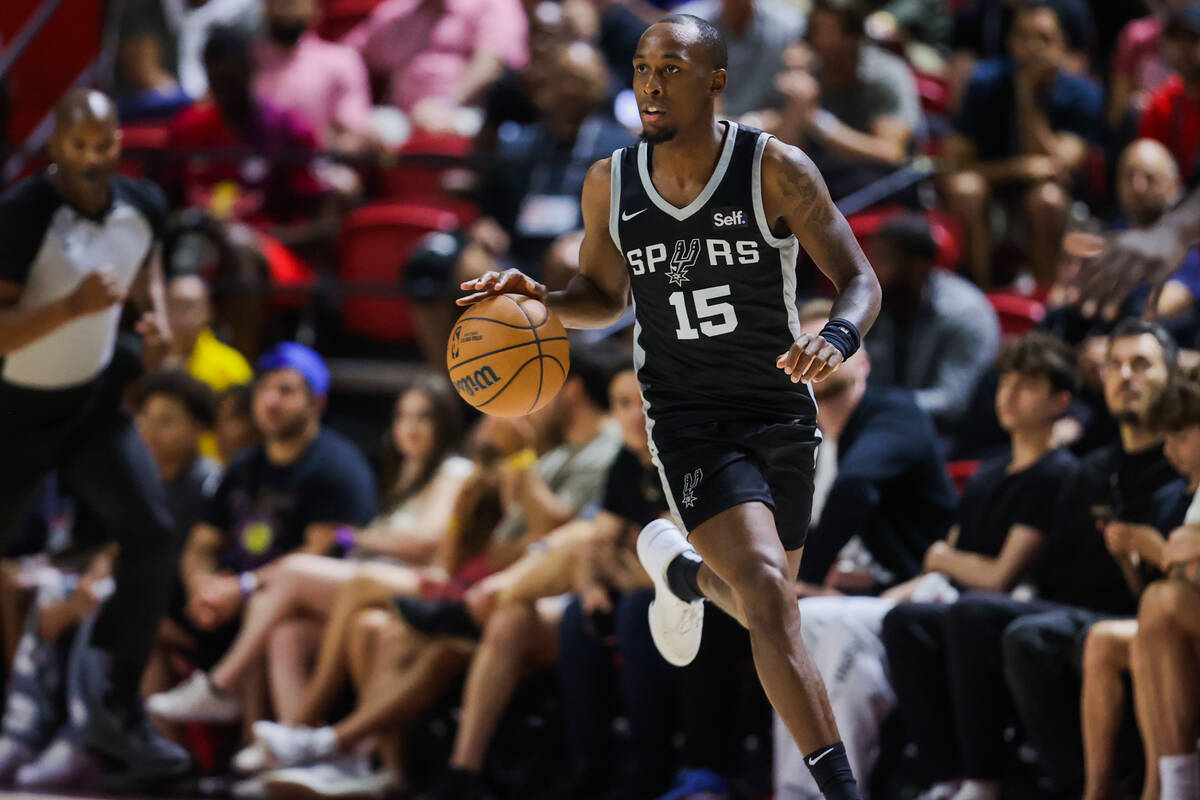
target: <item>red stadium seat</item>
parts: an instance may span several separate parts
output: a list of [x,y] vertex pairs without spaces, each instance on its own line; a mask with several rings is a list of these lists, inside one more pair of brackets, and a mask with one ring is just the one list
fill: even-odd
[[[929,222],[932,235],[939,249],[936,265],[953,271],[961,259],[963,249],[962,245],[963,237],[960,225],[952,216],[942,210],[931,210],[923,214]],[[892,217],[905,212],[904,207],[892,206],[874,207],[853,215],[847,218],[851,229],[859,243],[865,248],[868,240]]]
[[961,495],[965,489],[967,483],[975,474],[978,470],[981,462],[977,460],[964,460],[958,461],[948,462],[947,471],[959,494]]
[[1021,336],[1034,328],[1045,318],[1045,305],[1037,299],[1004,293],[989,293],[988,298],[998,316],[1002,333],[1006,336]]
[[464,168],[472,150],[472,141],[465,137],[431,134],[418,132],[413,135],[399,151],[398,156],[444,158],[444,163],[424,163],[402,162],[381,171],[379,197],[390,202],[415,204],[448,210],[456,214],[462,227],[466,227],[478,217],[478,210],[472,203],[449,193],[443,185],[443,179],[450,170]]
[[402,343],[415,341],[416,333],[407,300],[397,296],[361,296],[354,293],[353,282],[368,282],[379,285],[379,294],[388,294],[388,286],[398,288],[411,251],[423,236],[434,231],[453,231],[457,226],[457,217],[446,210],[413,205],[383,204],[365,207],[348,214],[342,226],[340,239],[339,278],[349,283],[351,293],[343,304],[343,326],[346,331],[383,342]]
[[367,18],[382,0],[322,0],[321,18],[317,29],[320,36],[331,41],[337,41],[344,37],[358,23]]
[[120,173],[134,177],[140,177],[154,172],[169,145],[169,126],[165,123],[147,123],[124,126],[121,130],[122,153],[119,165]]

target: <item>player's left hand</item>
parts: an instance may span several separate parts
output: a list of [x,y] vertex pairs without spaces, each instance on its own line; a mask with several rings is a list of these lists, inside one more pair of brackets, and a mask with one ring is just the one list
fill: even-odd
[[778,367],[791,377],[792,382],[820,382],[834,373],[843,361],[841,354],[831,343],[821,336],[812,334],[802,334],[789,349],[789,351],[778,356],[776,362]]

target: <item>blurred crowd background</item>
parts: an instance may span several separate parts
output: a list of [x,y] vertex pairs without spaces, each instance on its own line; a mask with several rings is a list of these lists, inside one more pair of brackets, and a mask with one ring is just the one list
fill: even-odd
[[[817,390],[822,432],[811,542],[797,583],[806,643],[824,674],[856,775],[871,798],[1200,798],[1196,760],[1200,690],[1200,507],[1188,513],[1200,476],[1200,257],[1194,249],[1160,293],[1138,286],[1117,305],[1079,309],[1063,304],[1064,287],[1083,270],[1090,234],[1151,227],[1200,180],[1200,4],[1183,0],[477,0],[7,0],[0,16],[0,153],[7,185],[44,167],[51,108],[70,85],[95,85],[117,100],[122,134],[121,172],[157,182],[170,205],[163,246],[172,341],[148,372],[132,332],[118,348],[128,404],[161,473],[185,548],[175,600],[143,683],[149,713],[196,763],[188,781],[129,790],[281,797],[571,798],[819,798],[815,784],[756,683],[746,632],[710,605],[700,658],[683,671],[663,663],[647,635],[650,584],[631,549],[640,527],[668,512],[649,452],[631,355],[632,319],[572,337],[572,375],[550,406],[526,419],[479,418],[445,380],[445,351],[460,281],[512,266],[560,289],[580,266],[580,192],[589,164],[638,139],[631,59],[642,30],[671,11],[709,19],[729,42],[729,83],[719,113],[806,149],[878,272],[885,303],[862,351]],[[104,787],[105,765],[75,743],[73,705],[92,688],[71,656],[110,590],[113,550],[82,508],[50,478],[0,569],[0,629],[8,686],[0,742],[0,785],[84,793]],[[801,319],[814,332],[824,325],[833,289],[812,266],[799,270]]]

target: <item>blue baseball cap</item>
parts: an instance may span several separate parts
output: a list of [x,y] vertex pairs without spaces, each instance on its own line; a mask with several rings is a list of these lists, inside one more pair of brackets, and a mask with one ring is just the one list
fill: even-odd
[[293,342],[282,342],[260,357],[257,364],[257,369],[260,374],[279,369],[290,369],[301,374],[315,396],[323,396],[327,394],[330,386],[330,373],[323,359],[317,352],[306,346]]

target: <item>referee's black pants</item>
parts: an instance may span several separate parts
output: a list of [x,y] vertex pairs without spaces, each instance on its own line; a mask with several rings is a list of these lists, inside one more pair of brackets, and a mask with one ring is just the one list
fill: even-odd
[[1002,594],[968,593],[953,604],[902,603],[885,616],[881,635],[886,648],[890,676],[907,733],[917,747],[926,777],[931,782],[959,779],[1000,780],[1004,765],[1004,731],[1018,716],[1005,679],[1002,637],[1009,624],[1022,617],[1057,607],[1041,601],[1021,602]]
[[115,567],[116,592],[102,608],[91,642],[110,656],[110,704],[116,709],[135,708],[139,684],[177,573],[182,537],[175,529],[156,465],[119,401],[119,389],[103,375],[87,385],[67,390],[37,391],[4,386],[0,391],[0,551],[27,511],[33,494],[48,473],[56,471],[61,485],[92,513],[106,535],[121,546]]

